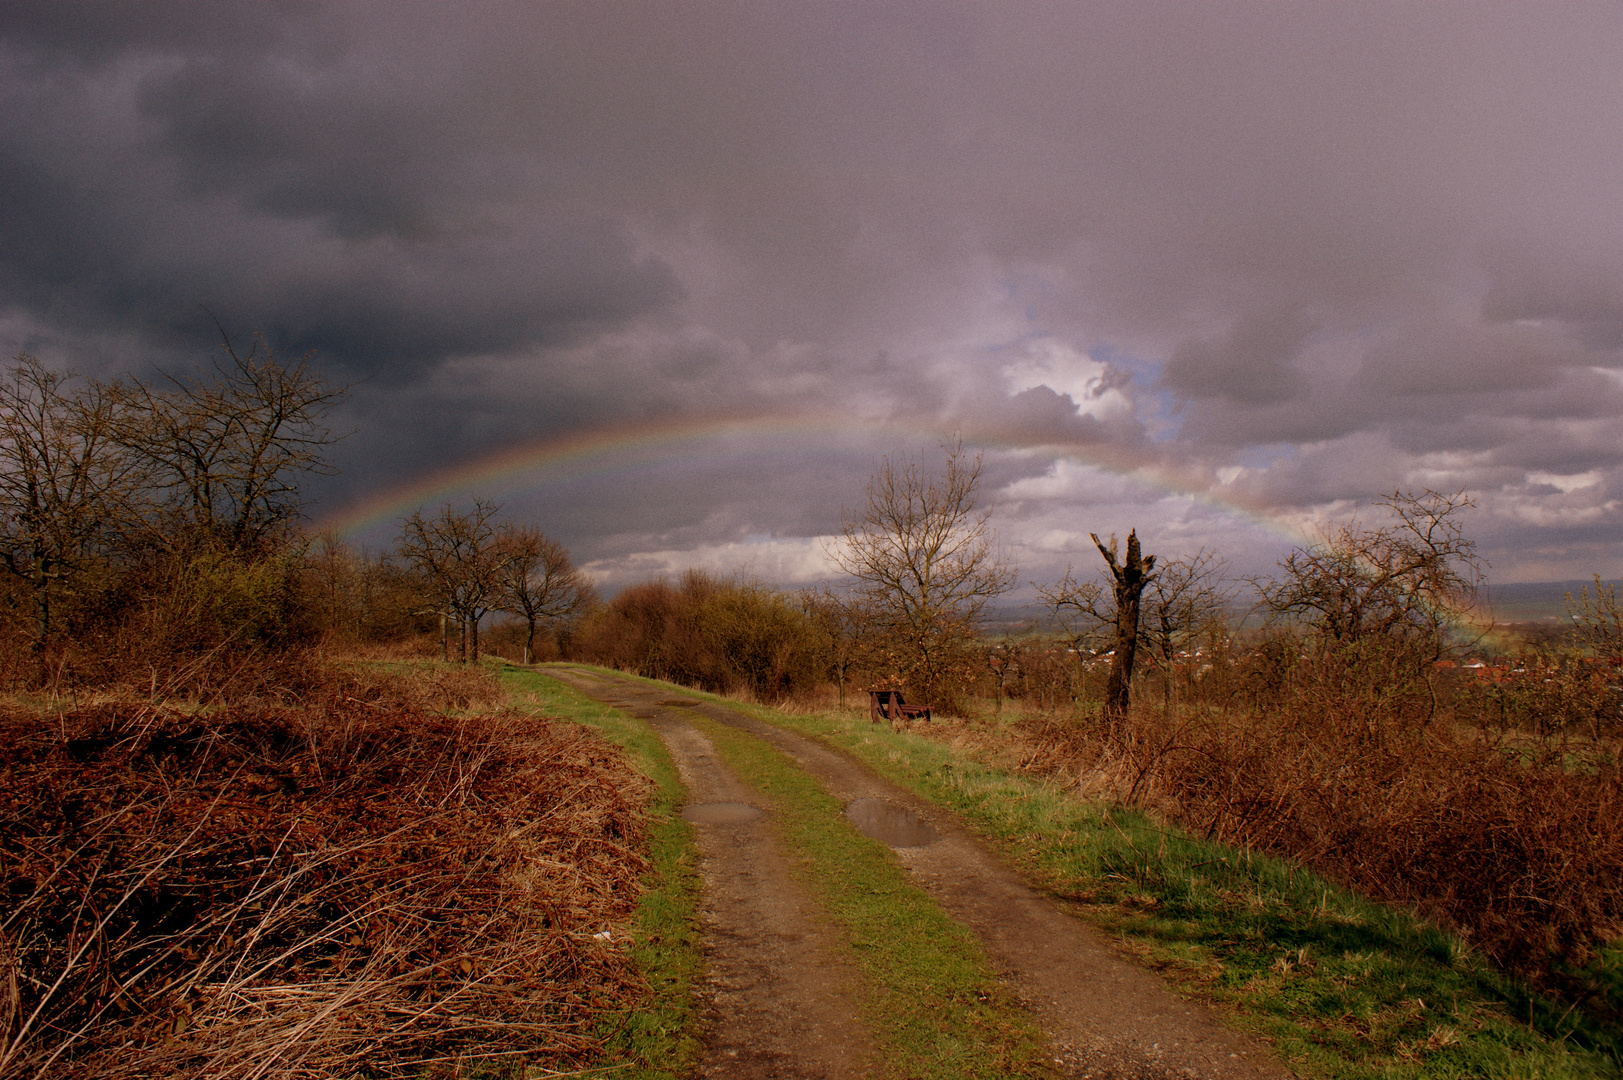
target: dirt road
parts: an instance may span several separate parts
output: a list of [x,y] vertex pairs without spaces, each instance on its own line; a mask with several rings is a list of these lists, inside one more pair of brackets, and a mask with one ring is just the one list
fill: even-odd
[[706,1050],[700,1076],[741,1078],[863,1076],[875,1050],[857,1012],[855,971],[840,953],[816,905],[793,880],[764,813],[765,803],[744,780],[731,774],[689,719],[694,712],[747,732],[780,749],[842,802],[857,827],[894,848],[916,884],[977,935],[1000,975],[1031,1011],[1050,1041],[1051,1058],[1062,1075],[1095,1078],[1209,1078],[1213,1080],[1281,1080],[1288,1075],[1264,1046],[1220,1026],[1206,1009],[1172,995],[1157,978],[1117,956],[1083,923],[1025,885],[951,814],[908,793],[824,744],[749,717],[738,711],[631,680],[578,668],[554,667],[547,672],[595,699],[626,709],[653,725],[672,752],[693,799],[683,815],[697,824],[707,902],[705,917],[709,966]]

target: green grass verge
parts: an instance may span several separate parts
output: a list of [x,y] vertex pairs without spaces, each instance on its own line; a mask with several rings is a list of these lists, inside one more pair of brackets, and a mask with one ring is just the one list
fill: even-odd
[[844,815],[843,806],[784,754],[752,735],[695,715],[690,719],[707,735],[735,774],[746,779],[773,805],[775,823],[799,864],[796,868],[834,924],[843,932],[854,960],[870,985],[864,1015],[880,1051],[872,1076],[916,1078],[1032,1077],[1048,1075],[1041,1035],[997,979],[973,933],[948,916],[926,893],[909,883],[904,869],[889,847],[858,832]]
[[1169,977],[1180,989],[1217,1003],[1238,1027],[1270,1037],[1291,1069],[1306,1074],[1360,1080],[1451,1080],[1468,1077],[1586,1078],[1621,1075],[1623,1034],[1528,990],[1467,950],[1455,937],[1408,914],[1373,902],[1288,863],[1228,848],[1159,826],[1141,813],[1084,802],[1050,784],[987,766],[942,741],[869,723],[865,715],[831,712],[804,716],[730,703],[764,720],[827,740],[907,789],[958,813],[999,844],[1032,880],[1108,931],[1120,947]]
[[[606,1038],[602,1075],[631,1080],[670,1080],[687,1075],[698,1061],[700,1045],[695,1035],[694,986],[703,968],[698,913],[699,883],[692,827],[678,815],[687,793],[661,740],[646,724],[589,698],[551,677],[523,668],[504,666],[500,675],[518,707],[586,724],[626,750],[635,767],[654,782],[648,853],[651,863],[633,922],[631,957],[651,986],[652,998],[636,1011],[606,1016],[601,1032]],[[580,1075],[598,1075],[596,1068]]]

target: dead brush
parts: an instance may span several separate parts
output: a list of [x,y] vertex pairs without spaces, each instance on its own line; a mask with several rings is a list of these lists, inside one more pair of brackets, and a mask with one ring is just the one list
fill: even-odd
[[639,991],[621,950],[593,936],[627,917],[638,887],[642,784],[610,746],[571,728],[509,715],[451,718],[391,698],[385,688],[341,684],[306,709],[227,710],[211,716],[115,705],[45,717],[16,711],[0,716],[0,878],[8,901],[0,928],[0,1075],[24,1077],[278,1077],[401,1076],[470,1055],[557,1064],[591,1051],[596,1018]]
[[1121,800],[1150,808],[1205,836],[1289,858],[1377,898],[1409,906],[1461,932],[1472,947],[1536,980],[1586,1001],[1599,1013],[1616,1015],[1622,1008],[1588,966],[1623,934],[1623,780],[1615,759],[1602,755],[1578,768],[1556,752],[1543,758],[1443,724],[1417,725],[1377,713],[1302,706],[1274,711],[1181,713],[1144,709],[1133,712],[1132,739],[1111,741],[1085,726],[1031,721],[1012,733],[1017,749],[1036,771],[1064,773]]
[[505,708],[506,697],[490,670],[481,666],[425,667],[414,665],[411,677],[403,677],[398,666],[321,649],[280,650],[252,650],[236,653],[217,652],[192,658],[173,668],[143,670],[138,677],[108,684],[96,692],[100,700],[135,701],[158,705],[172,704],[190,711],[217,707],[225,703],[255,707],[299,706],[308,701],[359,701],[381,708],[406,707],[434,713],[478,711],[496,713]]
[[1190,751],[1167,756],[1156,780],[1179,803],[1183,818],[1205,834],[1292,857],[1382,899],[1409,904],[1463,931],[1473,946],[1509,965],[1537,974],[1555,965],[1584,966],[1623,931],[1623,779],[1614,764],[1577,772],[1555,761],[1522,761],[1481,739],[1456,737],[1446,726],[1415,730],[1313,727],[1301,716],[1248,717],[1210,726],[1188,741]]

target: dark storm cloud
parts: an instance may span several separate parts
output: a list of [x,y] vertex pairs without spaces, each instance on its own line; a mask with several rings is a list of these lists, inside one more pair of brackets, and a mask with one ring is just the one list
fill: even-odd
[[1058,394],[1046,386],[1038,386],[1020,392],[1012,396],[995,399],[996,406],[988,412],[986,418],[994,428],[1018,435],[1024,441],[1034,444],[1046,442],[1103,442],[1109,437],[1105,425],[1092,416],[1079,414],[1076,404],[1068,395]]
[[10,0],[0,7],[0,35],[61,58],[87,63],[105,62],[137,49],[229,48],[240,54],[250,54],[284,40],[298,13],[309,13],[315,5],[304,0],[270,0],[249,4],[224,4],[208,0],[175,0],[161,4],[106,4],[93,0]]
[[1290,399],[1300,393],[1303,381],[1293,362],[1314,327],[1303,314],[1292,313],[1281,316],[1251,316],[1220,340],[1189,342],[1175,347],[1163,371],[1164,385],[1178,394],[1193,398],[1220,397],[1260,404]]
[[132,33],[114,50],[114,28],[103,26],[69,63],[51,66],[50,56],[67,48],[64,16],[46,5],[44,33],[19,33],[13,43],[45,43],[44,51],[15,47],[3,56],[7,95],[17,107],[0,130],[0,181],[8,195],[0,215],[0,274],[9,300],[59,323],[134,328],[161,340],[205,342],[212,328],[201,307],[240,331],[264,330],[285,350],[313,349],[357,374],[409,375],[454,356],[563,344],[671,303],[681,291],[669,267],[637,246],[614,215],[515,207],[498,199],[466,205],[480,190],[447,178],[478,164],[465,139],[424,140],[411,106],[386,83],[362,89],[350,84],[330,44],[307,48],[292,34],[288,52],[269,48],[252,18],[185,31],[185,17]]
[[1483,298],[1483,318],[1500,323],[1551,323],[1574,334],[1583,345],[1596,351],[1613,351],[1616,362],[1623,364],[1623,283],[1615,266],[1588,265],[1589,255],[1568,253],[1565,257],[1517,257],[1517,253],[1502,253],[1486,261],[1492,283]]
[[[1002,445],[1062,444],[1182,477],[1232,475],[1253,501],[1284,510],[1368,496],[1392,485],[1495,491],[1505,544],[1533,549],[1541,530],[1622,524],[1607,485],[1530,485],[1528,474],[1612,475],[1623,453],[1605,426],[1623,405],[1623,226],[1615,208],[1623,160],[1623,9],[1603,5],[1085,4],[214,4],[10,4],[0,14],[0,331],[61,361],[165,362],[212,347],[207,308],[238,334],[255,330],[365,382],[350,408],[359,436],[344,453],[352,487],[541,435],[650,418],[796,411],[895,418],[997,433]],[[754,477],[754,495],[714,476],[643,538],[676,544],[809,527]],[[1036,500],[1093,499],[1059,475]],[[603,537],[624,503],[605,493],[591,528]]]

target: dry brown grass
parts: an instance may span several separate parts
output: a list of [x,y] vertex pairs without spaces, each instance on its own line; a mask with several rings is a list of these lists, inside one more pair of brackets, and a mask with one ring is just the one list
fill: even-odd
[[504,714],[453,717],[435,710],[493,693],[479,672],[448,672],[422,683],[321,669],[305,673],[302,706],[273,703],[184,711],[150,704],[108,703],[56,711],[0,710],[0,877],[7,899],[0,927],[0,1074],[22,1077],[320,1077],[404,1074],[469,1054],[558,1063],[592,1051],[597,1017],[638,993],[621,948],[596,937],[626,919],[638,888],[644,785],[611,746],[573,727]]
[[1502,962],[1536,972],[1555,962],[1587,965],[1599,946],[1623,934],[1623,778],[1614,762],[1602,757],[1578,770],[1556,755],[1525,760],[1485,739],[1458,736],[1445,726],[1402,732],[1314,730],[1299,717],[1235,720],[1175,737],[1185,747],[1165,753],[1156,765],[1156,784],[1178,803],[1181,816],[1207,835],[1286,854],[1380,898],[1409,904],[1465,932],[1471,943]]
[[115,677],[93,682],[64,678],[29,687],[21,700],[48,703],[48,708],[98,706],[155,706],[191,713],[227,707],[300,707],[307,701],[319,702],[334,697],[378,697],[431,712],[481,710],[498,711],[505,707],[506,694],[481,666],[434,664],[439,656],[439,639],[420,638],[398,643],[272,650],[212,651],[192,656],[170,655],[163,667],[127,664]]
[[1065,773],[1077,786],[1155,810],[1199,834],[1283,856],[1377,898],[1407,905],[1461,932],[1471,945],[1501,963],[1614,1011],[1620,1002],[1602,1003],[1607,990],[1580,969],[1594,962],[1599,950],[1623,936],[1623,782],[1616,758],[1600,752],[1574,758],[1571,744],[1504,742],[1490,734],[1434,725],[1398,725],[1365,715],[1355,724],[1336,722],[1332,711],[1168,713],[1146,708],[1135,712],[1131,742],[1110,742],[1096,725],[1036,717],[1019,726],[1003,760],[1034,771]]

